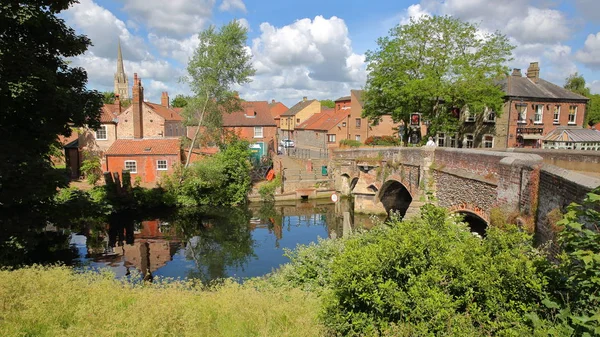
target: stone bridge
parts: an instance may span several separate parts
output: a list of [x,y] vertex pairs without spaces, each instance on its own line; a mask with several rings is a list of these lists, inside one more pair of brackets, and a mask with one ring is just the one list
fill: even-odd
[[532,153],[490,151],[466,149],[420,147],[416,148],[367,148],[333,151],[331,167],[336,190],[345,195],[353,195],[355,212],[370,213],[387,213],[394,210],[407,217],[416,214],[423,203],[431,202],[463,215],[474,231],[483,232],[490,222],[492,213],[501,214],[535,230],[542,240],[551,239],[553,234],[548,216],[555,209],[562,210],[572,202],[580,202],[590,190],[600,185],[600,180],[592,175],[587,175],[555,166],[549,163],[557,163],[555,156],[560,155],[562,161],[573,167],[575,162],[584,162],[585,169],[593,173],[600,173],[600,154],[582,151],[554,153],[540,151]]

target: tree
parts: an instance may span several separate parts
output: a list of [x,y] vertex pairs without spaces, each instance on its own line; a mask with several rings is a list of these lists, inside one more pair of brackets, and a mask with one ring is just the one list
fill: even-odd
[[240,101],[230,89],[233,84],[241,85],[250,81],[250,76],[254,75],[255,71],[251,64],[251,57],[246,50],[247,29],[241,26],[239,21],[235,20],[217,30],[213,25],[199,34],[199,44],[187,67],[188,75],[187,80],[194,95],[189,101],[183,112],[187,125],[194,125],[198,126],[191,141],[186,162],[185,169],[189,166],[192,151],[197,141],[202,128],[214,126],[220,124],[222,113],[227,113],[241,109]]
[[564,89],[565,88],[573,92],[584,96],[590,99],[587,104],[586,109],[587,112],[585,118],[584,125],[592,126],[600,122],[600,94],[591,94],[590,89],[586,86],[586,82],[583,76],[576,72],[565,79]]
[[590,89],[586,87],[586,82],[583,76],[576,72],[568,76],[565,80],[564,88],[581,95],[586,97],[590,97]]
[[450,117],[449,108],[458,107],[467,107],[471,113],[482,113],[486,107],[500,113],[505,93],[497,84],[498,80],[505,77],[508,69],[505,65],[510,58],[513,47],[505,36],[497,32],[490,34],[481,33],[475,25],[447,16],[435,16],[418,19],[412,19],[408,25],[399,25],[390,30],[390,36],[378,38],[378,50],[367,52],[367,58],[369,74],[364,95],[365,102],[363,116],[375,120],[383,114],[391,114],[394,120],[408,124],[410,114],[414,112],[422,112],[423,118],[431,121],[430,133],[447,128],[456,123]]
[[171,101],[171,106],[175,108],[184,108],[188,104],[187,100],[190,98],[183,95],[179,94]]
[[0,100],[2,107],[0,120],[0,250],[8,249],[5,244],[20,238],[38,228],[45,226],[48,218],[48,211],[58,187],[66,186],[67,180],[65,176],[54,169],[48,154],[59,136],[69,136],[73,127],[88,126],[93,129],[99,127],[100,108],[102,103],[102,95],[96,91],[86,90],[87,75],[84,69],[70,66],[67,58],[83,54],[91,43],[86,36],[78,35],[56,15],[77,1],[71,0],[23,0],[19,1],[3,1],[0,6]]
[[103,92],[102,95],[103,95],[102,100],[104,104],[114,104],[116,97],[114,93],[115,92]]
[[325,100],[321,100],[320,102],[322,107],[333,108],[335,108],[335,102],[333,100],[327,99]]

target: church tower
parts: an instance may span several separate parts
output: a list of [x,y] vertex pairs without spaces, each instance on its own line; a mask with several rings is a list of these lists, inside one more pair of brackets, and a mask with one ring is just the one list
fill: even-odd
[[119,38],[118,48],[117,71],[114,77],[114,91],[115,95],[119,95],[120,100],[126,100],[130,99],[129,92],[128,79],[124,71],[123,61],[120,40]]

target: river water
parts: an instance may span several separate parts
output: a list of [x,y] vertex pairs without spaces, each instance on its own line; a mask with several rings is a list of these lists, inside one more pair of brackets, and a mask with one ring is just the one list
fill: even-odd
[[76,257],[74,261],[75,268],[94,269],[108,268],[119,277],[133,275],[147,279],[167,277],[178,279],[199,279],[205,282],[226,277],[232,277],[240,279],[265,275],[290,260],[284,255],[284,249],[293,249],[299,244],[308,244],[322,238],[334,238],[346,235],[358,227],[370,228],[375,221],[368,217],[354,217],[351,201],[342,199],[335,204],[327,200],[295,201],[289,203],[263,204],[253,204],[239,208],[179,209],[156,216],[143,218],[122,214],[111,216],[109,223],[90,227],[78,234],[72,234],[70,240]]

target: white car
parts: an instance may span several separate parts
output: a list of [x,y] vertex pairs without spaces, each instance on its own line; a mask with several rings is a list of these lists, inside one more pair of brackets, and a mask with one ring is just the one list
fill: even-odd
[[280,141],[280,145],[284,147],[285,148],[294,148],[295,146],[295,144],[293,140],[288,139],[284,139]]

